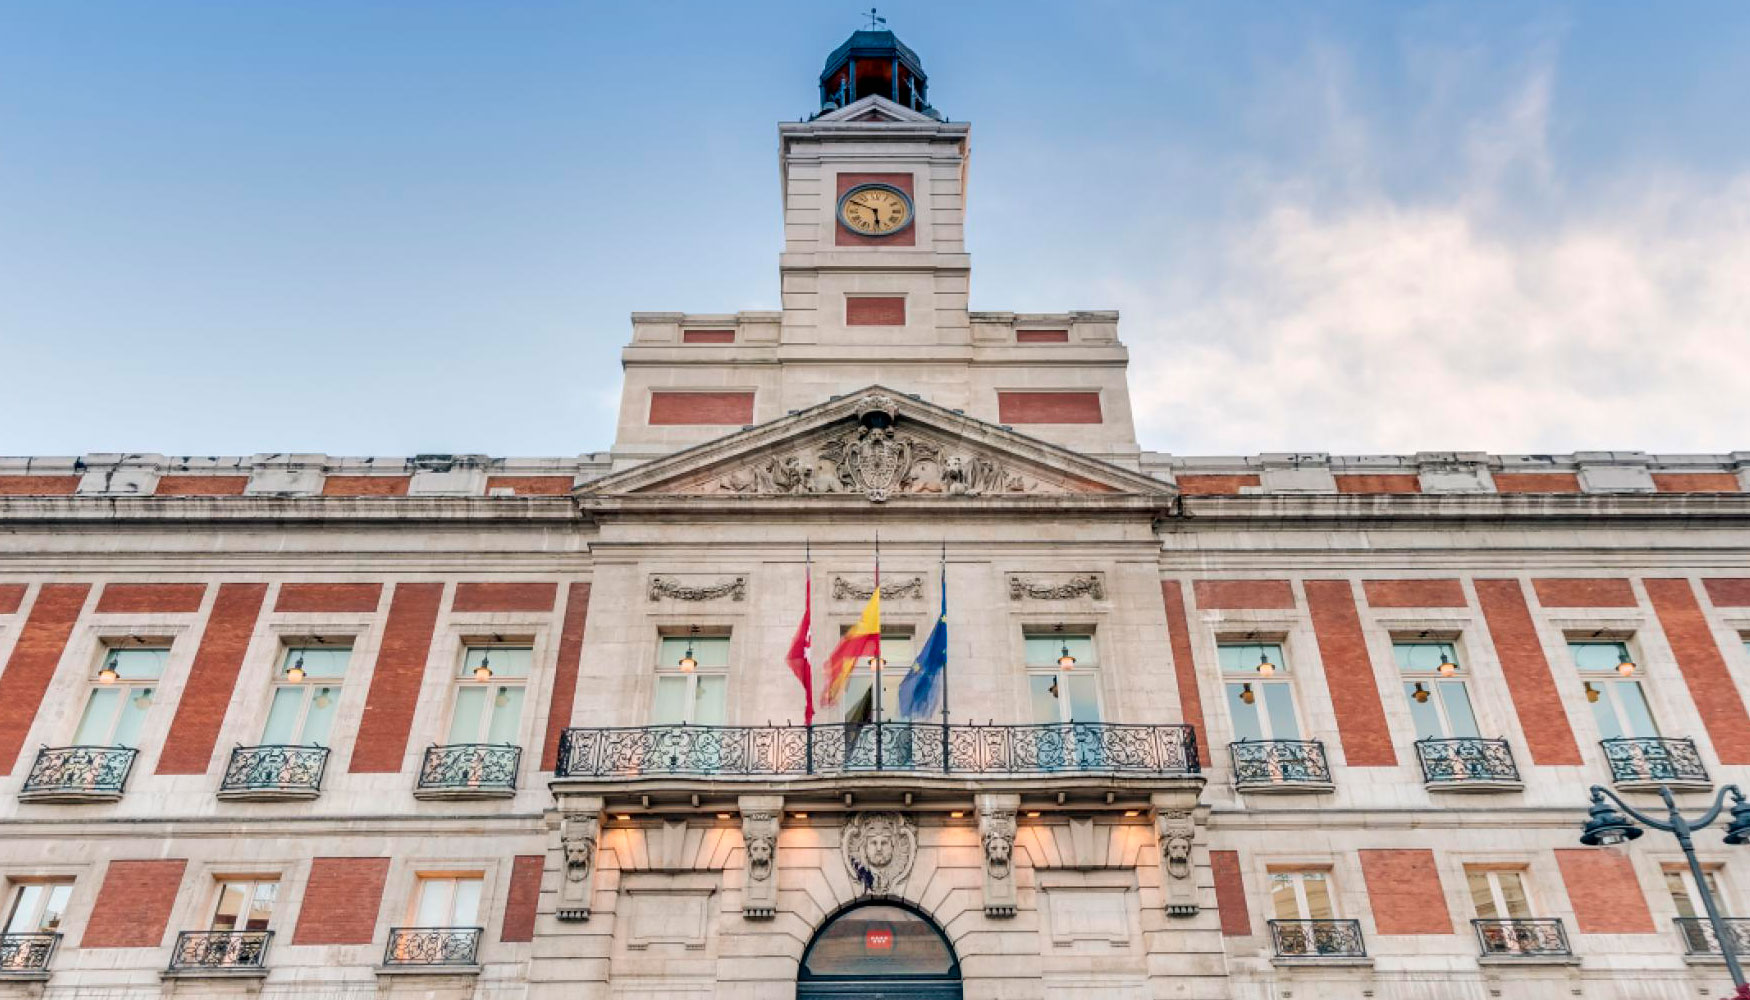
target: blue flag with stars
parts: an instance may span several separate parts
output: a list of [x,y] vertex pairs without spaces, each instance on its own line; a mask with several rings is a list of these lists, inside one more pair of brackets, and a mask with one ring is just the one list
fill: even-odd
[[898,693],[899,705],[902,716],[909,719],[926,719],[941,711],[942,679],[947,659],[946,593],[945,566],[941,581],[941,608],[938,618],[902,682]]

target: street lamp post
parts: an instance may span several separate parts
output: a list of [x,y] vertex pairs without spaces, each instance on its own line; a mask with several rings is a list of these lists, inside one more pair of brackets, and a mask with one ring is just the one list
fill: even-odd
[[[1611,846],[1638,838],[1644,831],[1631,822],[1630,818],[1648,827],[1674,834],[1680,844],[1722,955],[1735,985],[1737,1000],[1750,1000],[1750,989],[1740,965],[1732,937],[1720,914],[1694,849],[1691,833],[1707,827],[1720,817],[1728,794],[1733,800],[1724,842],[1734,846],[1750,842],[1750,803],[1735,784],[1721,789],[1705,814],[1692,821],[1682,815],[1669,789],[1661,786],[1659,791],[1667,811],[1667,819],[1661,821],[1637,810],[1607,788],[1595,785],[1590,788],[1592,805],[1580,840],[1586,846]],[[1607,797],[1623,811],[1618,812],[1605,801]]]

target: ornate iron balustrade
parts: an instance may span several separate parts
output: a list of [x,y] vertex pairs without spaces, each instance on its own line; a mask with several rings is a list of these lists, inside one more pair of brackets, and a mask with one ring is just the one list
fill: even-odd
[[220,970],[259,970],[265,968],[265,955],[273,932],[269,930],[213,930],[179,932],[169,963],[169,971]]
[[1366,956],[1359,921],[1342,919],[1268,920],[1277,958],[1361,958]]
[[1570,956],[1571,951],[1562,921],[1551,918],[1521,918],[1517,919],[1474,919],[1472,923],[1477,935],[1483,956],[1519,957]]
[[384,966],[395,967],[470,966],[479,964],[478,951],[483,929],[479,927],[392,927],[384,957]]
[[1711,781],[1694,741],[1688,738],[1626,737],[1601,741],[1615,783],[1660,783],[1694,785],[1707,785]]
[[10,975],[34,976],[47,973],[52,956],[62,935],[52,932],[36,933],[0,933],[0,978]]
[[455,744],[429,747],[425,752],[417,783],[417,791],[430,793],[475,794],[513,794],[516,789],[522,751],[521,747],[509,744]]
[[1311,787],[1324,788],[1333,784],[1323,741],[1252,741],[1242,740],[1229,744],[1236,787],[1252,789]]
[[1200,772],[1192,726],[1182,725],[1138,725],[1103,723],[1012,725],[885,723],[746,727],[671,725],[624,728],[572,728],[562,732],[555,774],[559,777],[631,777],[661,775],[778,776],[874,771],[998,774],[1042,773],[1084,770],[1127,774],[1182,775]]
[[250,747],[238,746],[233,749],[221,783],[220,793],[231,797],[258,795],[269,797],[313,797],[318,794],[330,752],[329,748],[315,745],[263,745]]
[[21,791],[22,796],[46,799],[116,798],[121,795],[138,751],[134,748],[119,746],[73,746],[57,748],[43,747],[38,753]]
[[[1719,941],[1709,920],[1704,917],[1679,917],[1674,920],[1683,940],[1686,954],[1692,956],[1716,956],[1722,954]],[[1723,918],[1723,923],[1731,937],[1734,954],[1741,956],[1750,956],[1750,918]]]
[[1509,743],[1504,739],[1466,738],[1430,738],[1416,741],[1415,745],[1425,782],[1430,785],[1452,786],[1472,784],[1522,784]]

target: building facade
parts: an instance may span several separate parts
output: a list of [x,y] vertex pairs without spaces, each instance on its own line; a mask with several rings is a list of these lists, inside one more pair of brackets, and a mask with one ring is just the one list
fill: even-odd
[[[1720,953],[1674,841],[1584,848],[1577,839],[1593,783],[1652,804],[1663,787],[1692,809],[1750,774],[1750,453],[1182,457],[1143,451],[1136,441],[1115,312],[973,313],[964,236],[969,128],[934,111],[922,62],[887,31],[858,32],[827,60],[815,117],[781,127],[781,310],[728,315],[634,313],[618,430],[609,451],[570,458],[93,455],[0,461],[0,890],[0,995],[117,1000],[163,996],[297,998],[887,997],[1481,1000],[1655,1000],[1731,995]],[[844,697],[804,725],[803,690],[784,661],[810,593],[816,666],[874,593],[878,533],[885,670],[859,660]],[[906,719],[896,697],[918,645],[941,617],[949,628],[945,714]],[[1698,836],[1706,878],[1729,913],[1750,914],[1750,866],[1712,832]]]

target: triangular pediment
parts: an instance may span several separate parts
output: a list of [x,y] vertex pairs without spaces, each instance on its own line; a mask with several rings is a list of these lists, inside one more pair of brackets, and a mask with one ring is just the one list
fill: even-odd
[[938,120],[931,116],[908,108],[879,95],[869,95],[845,106],[817,116],[813,121],[820,122],[874,122],[933,123]]
[[875,385],[861,391],[589,483],[579,490],[579,496],[835,497],[883,502],[891,500],[966,500],[1043,497],[1171,496],[1172,485]]

